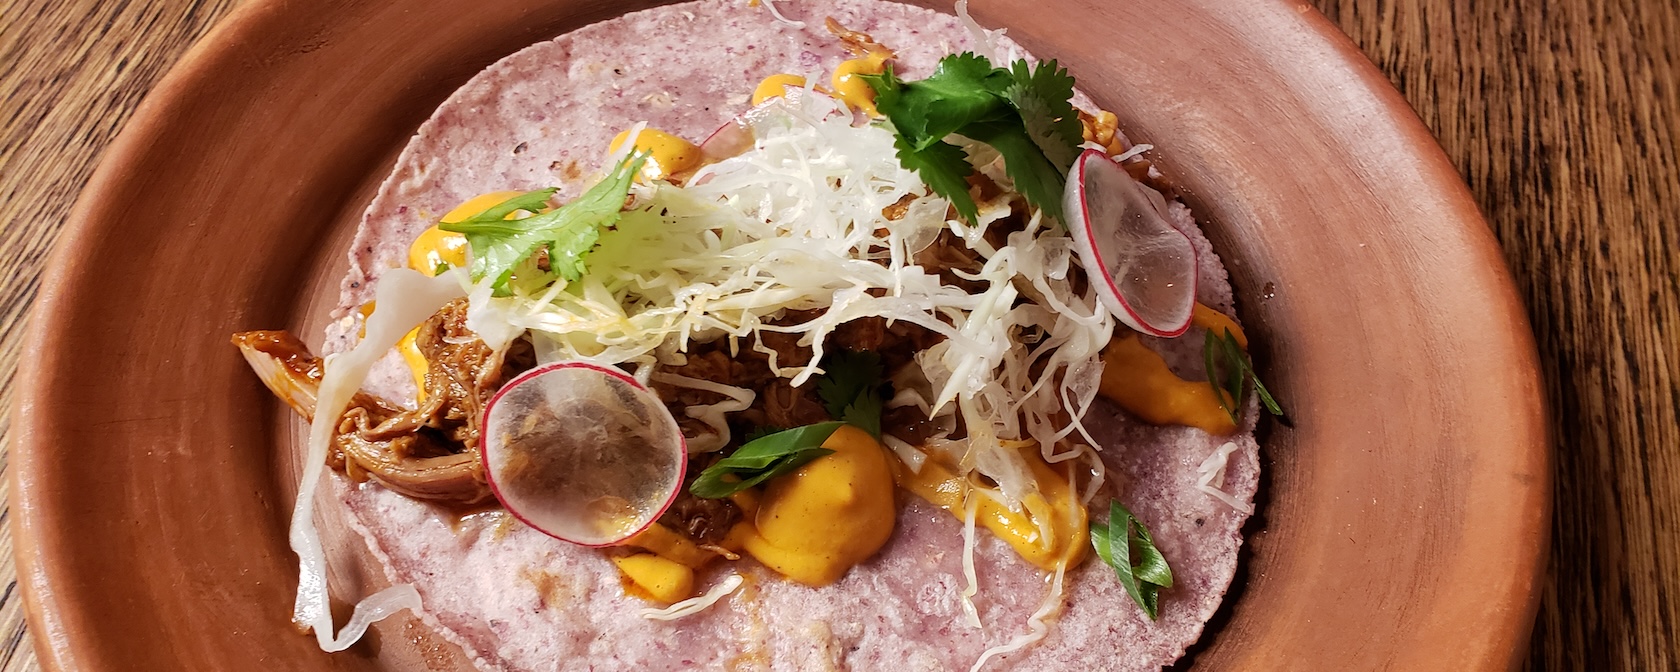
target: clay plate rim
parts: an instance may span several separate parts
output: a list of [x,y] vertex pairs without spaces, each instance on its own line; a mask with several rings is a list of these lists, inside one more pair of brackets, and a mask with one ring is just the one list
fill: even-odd
[[[1277,0],[1237,4],[1201,0],[1147,8],[1079,0],[992,0],[973,7],[982,24],[1004,26],[1030,49],[1062,58],[1104,105],[1135,122],[1129,132],[1162,145],[1166,164],[1227,258],[1264,373],[1289,406],[1297,425],[1268,435],[1264,517],[1252,526],[1236,591],[1193,661],[1205,668],[1502,669],[1520,664],[1537,604],[1550,504],[1550,459],[1533,337],[1497,246],[1458,175],[1399,94],[1345,37],[1308,6]],[[261,659],[272,669],[388,669],[393,660],[442,665],[457,658],[411,621],[382,628],[375,642],[330,658],[288,630],[293,560],[284,545],[288,468],[248,447],[272,442],[274,409],[222,339],[232,330],[300,322],[308,304],[282,288],[321,287],[317,246],[342,235],[405,137],[449,90],[496,57],[553,34],[633,8],[598,0],[490,5],[461,16],[444,0],[354,4],[258,1],[242,6],[189,53],[153,91],[110,149],[80,198],[47,268],[18,385],[13,481],[18,568],[40,660],[53,670],[217,669]],[[422,67],[433,83],[322,77],[332,64],[366,75],[380,59]],[[370,112],[334,125],[329,102],[351,95]],[[252,203],[263,204],[246,231],[223,228]],[[279,159],[263,162],[251,130],[280,131],[262,139]],[[1090,15],[1112,22],[1071,32],[1066,18]],[[1106,49],[1123,37],[1148,49]],[[1222,103],[1215,92],[1241,94],[1241,103]]]

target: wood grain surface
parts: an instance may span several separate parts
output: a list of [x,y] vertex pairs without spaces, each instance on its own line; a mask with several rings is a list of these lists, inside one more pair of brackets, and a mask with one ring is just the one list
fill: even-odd
[[[1513,4],[1425,0],[1314,0],[1387,74],[1435,133],[1485,211],[1525,298],[1540,349],[1558,451],[1552,560],[1527,666],[1536,670],[1680,669],[1680,502],[1680,148],[1680,4],[1670,0],[1520,0]],[[44,257],[76,196],[104,149],[152,85],[221,17],[239,3],[232,0],[30,0],[0,4],[0,408],[10,408],[12,372],[25,353],[21,339]],[[0,672],[38,669],[18,601],[9,526],[0,530]],[[0,413],[0,446],[9,445],[9,417]]]

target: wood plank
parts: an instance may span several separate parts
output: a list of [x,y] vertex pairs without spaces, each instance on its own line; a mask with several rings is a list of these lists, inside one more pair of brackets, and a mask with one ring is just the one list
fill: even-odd
[[1543,364],[1557,455],[1551,567],[1527,665],[1532,670],[1659,670],[1679,667],[1676,602],[1669,596],[1680,595],[1680,323],[1680,167],[1675,121],[1680,112],[1680,4],[1620,0],[1496,3],[1321,0],[1317,3],[1385,71],[1430,127],[1468,182],[1498,238],[1528,306]]
[[[0,223],[0,326],[0,410],[0,449],[10,446],[11,383],[22,351],[28,307],[35,294],[47,254],[69,210],[101,154],[150,88],[212,25],[237,3],[233,0],[143,0],[116,2],[89,0],[32,0],[7,4],[0,14]],[[10,524],[0,526],[0,668],[0,672],[38,671],[33,642],[25,630],[12,552]],[[0,480],[0,499],[9,502],[9,480]],[[0,453],[0,476],[10,465]],[[0,523],[9,518],[9,508],[0,511]]]

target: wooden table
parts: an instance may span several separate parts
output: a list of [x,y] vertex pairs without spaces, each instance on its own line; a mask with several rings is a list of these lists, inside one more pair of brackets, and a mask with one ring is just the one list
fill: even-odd
[[[1518,7],[1451,0],[1313,0],[1387,73],[1438,137],[1483,207],[1527,302],[1542,357],[1558,451],[1552,561],[1528,662],[1536,670],[1675,669],[1680,663],[1680,472],[1680,123],[1680,3],[1636,0],[1521,0]],[[56,232],[103,150],[147,91],[195,40],[238,3],[233,0],[135,0],[118,4],[85,0],[9,0],[0,7],[0,408],[8,408],[30,300]],[[0,531],[0,672],[38,669],[19,604],[9,528]],[[8,445],[9,417],[0,414],[0,445]]]

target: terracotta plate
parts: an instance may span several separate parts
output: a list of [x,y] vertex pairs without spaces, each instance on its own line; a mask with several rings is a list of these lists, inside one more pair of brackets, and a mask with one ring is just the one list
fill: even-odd
[[[1232,270],[1244,319],[1253,326],[1263,373],[1296,420],[1263,436],[1267,474],[1238,583],[1192,659],[1196,669],[1505,669],[1520,659],[1530,628],[1548,526],[1549,462],[1532,337],[1498,250],[1459,177],[1402,98],[1331,24],[1306,6],[1280,0],[975,0],[974,14],[1041,54],[1058,57],[1140,140],[1154,142]],[[20,571],[43,663],[62,670],[464,669],[462,654],[413,621],[393,620],[348,654],[326,656],[288,623],[296,570],[284,533],[296,483],[296,422],[267,395],[226,340],[233,330],[287,326],[316,335],[341,273],[348,232],[404,142],[436,105],[477,70],[525,45],[648,3],[599,0],[510,0],[462,6],[452,0],[253,0],[206,38],[156,89],[110,151],[79,203],[45,279],[16,409],[14,508]],[[342,587],[361,592],[369,567],[358,552],[334,559]]]

